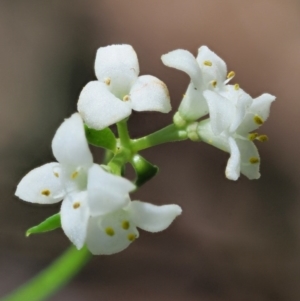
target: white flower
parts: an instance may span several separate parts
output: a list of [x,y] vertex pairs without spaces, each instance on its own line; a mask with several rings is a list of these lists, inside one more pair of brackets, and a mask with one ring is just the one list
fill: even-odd
[[204,90],[210,90],[220,92],[224,90],[228,82],[234,77],[235,73],[232,71],[227,74],[227,68],[226,63],[206,46],[199,47],[197,59],[188,51],[180,49],[170,52],[162,56],[162,60],[165,65],[171,67],[181,70],[188,74],[191,79],[191,81],[183,98],[178,110],[182,118],[186,120],[193,121],[198,119],[208,113],[208,109],[205,97],[203,95]]
[[180,207],[174,204],[170,205],[156,206],[151,204],[138,201],[132,201],[125,207],[119,210],[99,216],[91,217],[89,221],[87,240],[86,239],[87,246],[91,253],[97,255],[110,255],[121,251],[128,247],[139,235],[137,228],[138,227],[146,231],[155,232],[165,230],[182,211]]
[[132,183],[125,179],[105,172],[101,167],[93,163],[93,159],[86,140],[82,119],[78,113],[72,115],[69,119],[65,120],[58,129],[52,141],[52,149],[55,157],[59,163],[54,162],[46,164],[31,171],[22,179],[18,186],[15,195],[25,201],[34,203],[47,204],[56,203],[63,200],[61,208],[61,220],[63,231],[79,250],[85,243],[89,218],[93,214],[103,214],[120,209],[128,204],[128,193],[136,187]]
[[258,135],[258,133],[250,133],[257,129],[265,122],[269,115],[271,103],[275,100],[275,97],[269,94],[265,94],[253,99],[246,93],[236,85],[233,86],[227,85],[225,89],[218,93],[211,91],[205,91],[204,94],[208,104],[210,113],[210,119],[200,122],[198,129],[198,134],[202,140],[223,150],[230,153],[230,157],[225,171],[226,177],[232,180],[237,180],[241,172],[250,179],[257,179],[261,176],[259,172],[260,158],[257,149],[253,142],[256,139],[262,141],[268,140],[267,135]]
[[98,49],[96,57],[95,67],[95,71],[98,81],[92,81],[86,85],[79,96],[78,107],[79,112],[88,126],[95,129],[102,129],[122,120],[130,115],[132,110],[139,111],[158,111],[164,113],[168,113],[171,109],[169,94],[166,85],[157,78],[150,75],[139,76],[139,66],[137,56],[133,48],[129,45],[111,45],[113,46],[102,47]]

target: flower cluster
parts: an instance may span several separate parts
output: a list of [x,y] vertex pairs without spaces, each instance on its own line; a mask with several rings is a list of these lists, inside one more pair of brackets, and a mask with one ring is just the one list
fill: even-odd
[[[259,168],[260,158],[256,147],[253,142],[256,139],[262,142],[269,138],[265,135],[260,135],[253,131],[259,128],[268,118],[271,104],[276,98],[269,94],[264,94],[254,99],[243,90],[242,90],[238,84],[230,85],[229,82],[235,75],[234,71],[227,72],[226,63],[206,46],[199,47],[197,59],[189,52],[185,50],[176,50],[162,56],[162,60],[165,65],[181,70],[188,74],[191,80],[174,120],[180,126],[190,123],[190,130],[191,139],[199,139],[231,154],[225,172],[227,178],[233,180],[237,180],[241,172],[250,179],[257,179],[260,177]],[[196,124],[192,123],[209,113],[209,119],[200,122]]]
[[[138,201],[131,201],[129,195],[137,187],[132,182],[121,176],[123,167],[129,162],[135,169],[137,177],[136,184],[141,185],[157,173],[158,168],[139,155],[139,151],[166,142],[183,140],[189,138],[194,141],[201,140],[230,153],[226,171],[227,179],[236,180],[242,172],[250,179],[256,179],[260,177],[259,168],[260,158],[253,140],[266,141],[268,136],[252,132],[259,128],[269,116],[270,105],[276,98],[269,94],[264,94],[254,99],[240,88],[238,84],[230,85],[230,81],[235,75],[234,71],[228,72],[225,62],[205,46],[200,47],[197,59],[187,50],[176,50],[162,56],[162,60],[165,65],[184,71],[190,76],[191,80],[177,112],[174,116],[174,124],[140,139],[130,139],[126,122],[132,111],[155,111],[167,114],[171,109],[169,94],[166,85],[156,77],[149,75],[139,76],[139,67],[137,55],[130,45],[114,45],[98,49],[95,66],[97,81],[92,81],[85,86],[80,94],[78,102],[78,112],[65,120],[58,129],[52,141],[53,153],[58,162],[48,163],[31,171],[22,179],[17,188],[16,195],[22,200],[33,203],[50,204],[62,201],[60,216],[61,226],[67,236],[78,249],[86,245],[93,254],[111,254],[119,252],[128,247],[139,235],[137,228],[152,232],[162,231],[168,227],[181,212],[181,208],[175,204],[158,206]],[[93,158],[88,146],[88,142],[107,149],[111,159],[107,164],[101,166],[93,162]],[[117,123],[118,140],[108,127]],[[199,119],[208,114],[209,118]]]
[[78,112],[61,124],[56,133],[52,142],[53,153],[58,162],[48,163],[31,171],[22,179],[17,188],[16,195],[23,200],[31,203],[52,204],[63,200],[60,211],[62,228],[73,244],[79,249],[86,243],[90,251],[94,254],[112,254],[123,250],[138,237],[137,227],[147,231],[154,232],[161,231],[167,228],[177,215],[181,213],[180,207],[176,205],[157,206],[139,201],[130,201],[129,192],[135,189],[134,185],[126,179],[108,172],[94,162],[85,137],[83,122]]

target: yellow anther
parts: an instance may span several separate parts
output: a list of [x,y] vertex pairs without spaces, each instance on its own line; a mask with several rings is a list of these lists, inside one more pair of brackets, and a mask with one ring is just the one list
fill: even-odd
[[235,90],[239,90],[240,87],[239,84],[235,84],[234,87]]
[[208,60],[207,60],[202,63],[206,66],[212,66],[212,62]]
[[74,210],[75,209],[79,208],[81,204],[79,203],[81,202],[75,202],[73,205]]
[[260,162],[259,158],[255,157],[251,157],[250,156],[249,161],[251,164],[256,164]]
[[122,228],[125,230],[129,229],[130,225],[131,224],[127,221],[123,221],[122,224]]
[[128,240],[132,242],[137,238],[136,234],[128,234],[127,239],[128,237]]
[[211,80],[211,85],[215,88],[217,86],[217,82],[218,81],[214,80],[212,82]]
[[125,95],[123,98],[123,101],[128,101],[130,99],[129,95]]
[[183,98],[187,95],[183,94]]
[[46,189],[45,189],[41,191],[41,194],[45,196],[49,196],[51,194],[50,190]]
[[109,86],[111,82],[111,79],[109,78],[105,78],[104,81],[105,84]]
[[253,119],[256,124],[261,125],[265,122],[264,121],[260,116],[256,115],[255,115]]
[[249,140],[253,141],[258,137],[258,133],[249,133],[248,138]]
[[227,75],[227,79],[230,79],[234,77],[235,76],[235,72],[234,71],[230,71]]
[[73,179],[73,180],[77,178],[79,174],[79,172],[77,171],[73,172],[71,175],[71,179]]
[[105,230],[106,234],[109,236],[114,236],[115,232],[113,228],[109,227],[108,226]]
[[54,171],[54,176],[58,178],[59,177],[59,173],[55,172]]
[[260,141],[261,142],[265,142],[269,140],[269,139],[267,135],[259,135],[256,139]]

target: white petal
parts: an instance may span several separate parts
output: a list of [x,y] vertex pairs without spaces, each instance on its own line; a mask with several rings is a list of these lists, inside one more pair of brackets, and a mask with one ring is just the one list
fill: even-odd
[[88,226],[87,245],[92,254],[97,255],[108,255],[112,254],[117,253],[125,249],[137,238],[138,238],[139,234],[134,224],[130,222],[128,212],[123,210],[119,210],[113,213],[98,217],[91,217]]
[[197,129],[198,134],[202,141],[203,141],[220,149],[223,151],[228,152],[230,151],[228,140],[228,135],[224,133],[223,133],[219,135],[215,135],[212,130],[211,123],[210,119],[207,119],[200,122]]
[[181,116],[186,120],[192,121],[196,120],[205,115],[208,113],[208,107],[205,98],[203,97],[203,93],[202,89],[199,89],[195,87],[193,83],[190,83],[186,92],[182,100],[178,110],[179,111]]
[[158,111],[164,113],[168,113],[171,109],[170,98],[168,90],[165,84],[157,78],[153,76],[149,75],[145,75],[139,77],[135,83],[130,91],[130,98],[132,102],[132,109],[139,111]]
[[89,149],[84,130],[83,122],[79,114],[75,113],[69,118],[64,121],[58,129],[52,141],[52,147],[53,153],[56,159],[62,164],[68,166],[75,166],[88,167],[92,164],[93,160],[92,155]]
[[56,203],[62,200],[65,194],[62,184],[60,176],[60,168],[58,163],[49,163],[34,169],[24,176],[20,183],[18,184],[17,189],[15,195],[21,199],[28,202],[44,204],[49,204]]
[[105,171],[98,165],[94,164],[89,170],[88,175],[88,191],[90,211],[92,216],[101,215],[114,211],[123,207],[127,205],[129,201],[128,193],[136,188],[131,182],[126,179],[119,176],[113,175]]
[[137,79],[139,72],[139,68],[138,59],[136,53],[133,48],[129,45],[110,45],[112,46],[102,47],[98,49],[96,57],[95,68],[96,75],[99,81],[103,82],[107,82],[109,79],[109,87],[114,94],[121,99],[128,94],[131,87]]
[[129,213],[130,213],[131,219],[136,226],[144,230],[151,232],[156,232],[164,230],[170,225],[177,216],[181,214],[182,210],[179,206],[174,204],[170,205],[156,206],[152,204],[138,201],[133,201],[130,205],[128,209]]
[[162,55],[161,59],[166,66],[178,69],[188,74],[190,77],[193,83],[196,87],[200,88],[202,78],[201,71],[197,62],[195,58],[190,52],[186,50],[179,49],[170,52],[166,54]]
[[82,91],[79,97],[78,106],[78,110],[87,125],[91,128],[100,130],[105,128],[127,117],[131,114],[131,101],[129,100],[125,102],[118,98],[113,95],[108,89],[105,84],[96,81],[92,81],[85,86]]
[[236,109],[232,102],[228,98],[223,97],[219,94],[212,91],[206,90],[203,94],[207,102],[209,108],[209,112],[211,121],[211,125],[214,135],[218,135],[227,130],[235,117]]
[[247,178],[252,179],[256,179],[260,178],[260,171],[259,173],[260,165],[260,157],[257,149],[255,145],[252,141],[239,139],[236,139],[236,142],[239,148],[241,155],[241,171]]
[[232,180],[236,180],[239,178],[240,174],[240,166],[241,158],[240,151],[235,140],[231,137],[229,137],[228,142],[229,142],[230,152],[230,157],[227,163],[225,174],[228,179]]
[[256,129],[262,125],[267,119],[269,115],[271,103],[275,100],[275,96],[273,96],[269,94],[262,94],[262,95],[254,99],[242,123],[238,129],[238,132],[243,135],[244,135]]
[[252,103],[252,99],[250,95],[246,93],[241,89],[237,90],[235,94],[236,95],[232,95],[235,91],[232,88],[232,86],[230,86],[232,92],[231,95],[235,104],[236,110],[235,116],[231,123],[229,131],[232,133],[236,131],[239,126],[240,126],[244,119],[247,111]]
[[84,244],[86,239],[87,229],[89,217],[89,211],[87,201],[87,191],[77,192],[79,193],[68,194],[62,203],[61,210],[61,220],[62,228],[67,236],[70,240],[78,249],[82,248]]
[[[202,70],[203,78],[206,82],[209,82],[213,80],[217,80],[218,82],[222,83],[225,81],[227,74],[227,67],[225,62],[217,55],[213,52],[206,46],[201,46],[198,51],[198,55],[196,59],[199,65],[201,70]],[[212,62],[211,66],[210,66],[205,62]]]
[[254,99],[252,104],[249,110],[255,114],[259,115],[265,121],[269,116],[271,103],[274,101],[275,101],[276,97],[272,95],[266,93]]

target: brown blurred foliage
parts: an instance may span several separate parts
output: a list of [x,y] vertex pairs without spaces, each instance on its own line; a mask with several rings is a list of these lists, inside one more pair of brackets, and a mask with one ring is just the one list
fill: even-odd
[[[235,301],[300,300],[300,211],[299,186],[300,164],[297,159],[300,143],[298,136],[300,113],[298,86],[300,70],[300,3],[296,0],[236,0],[140,1],[102,0],[70,1],[2,0],[0,4],[0,82],[1,100],[0,179],[2,202],[0,213],[1,295],[6,294],[45,267],[69,245],[67,238],[59,231],[26,239],[24,234],[26,229],[59,210],[59,206],[33,206],[14,198],[14,190],[21,177],[31,169],[54,159],[51,152],[51,139],[61,122],[75,111],[78,96],[83,86],[94,78],[93,67],[96,48],[116,43],[132,44],[139,56],[141,73],[156,75],[169,86],[174,114],[189,81],[184,73],[165,67],[160,60],[161,55],[177,48],[187,49],[195,54],[199,46],[207,45],[225,60],[230,70],[234,69],[239,85],[254,97],[266,91],[278,97],[271,110],[271,117],[261,130],[270,137],[270,142],[258,145],[262,160],[262,179],[251,182],[243,177],[236,183],[225,180],[224,171],[228,155],[201,143],[183,142],[160,146],[144,152],[145,157],[162,168],[160,174],[135,194],[134,198],[153,203],[177,203],[183,207],[184,213],[167,231],[154,235],[143,233],[138,241],[123,253],[108,257],[94,257],[78,277],[51,300],[132,300],[180,300]],[[171,122],[172,115],[141,113],[132,115],[129,125],[133,137],[138,137],[159,129]],[[93,149],[97,161],[101,159],[102,153]]]

